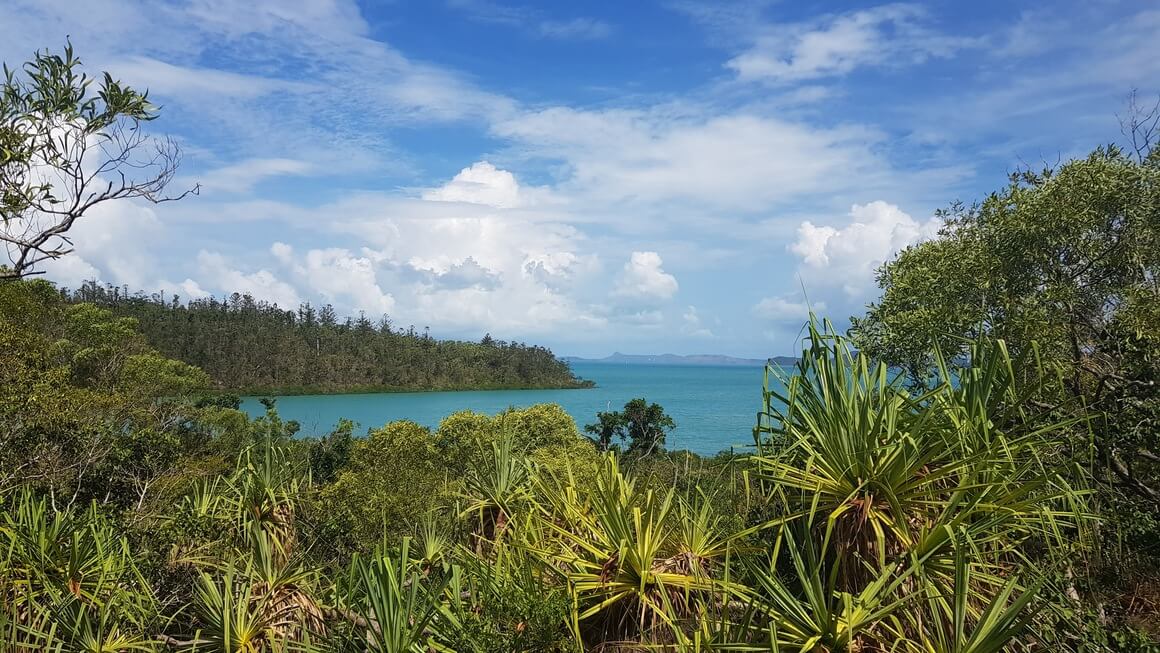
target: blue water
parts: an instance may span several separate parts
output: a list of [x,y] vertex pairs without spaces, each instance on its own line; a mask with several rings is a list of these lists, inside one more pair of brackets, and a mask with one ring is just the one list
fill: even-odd
[[[519,390],[288,396],[277,398],[279,415],[300,422],[303,436],[328,433],[341,417],[359,423],[358,433],[394,420],[407,419],[435,428],[446,415],[466,409],[493,415],[509,407],[524,407],[539,403],[557,403],[572,415],[580,429],[595,421],[597,411],[620,410],[626,402],[638,396],[661,405],[678,426],[667,438],[668,449],[685,449],[702,454],[713,454],[733,447],[741,451],[752,444],[752,429],[761,406],[763,370],[755,367],[656,366],[640,364],[573,363],[575,374],[596,382],[596,388],[564,390]],[[252,415],[260,415],[265,411],[256,398],[245,398],[242,408]]]

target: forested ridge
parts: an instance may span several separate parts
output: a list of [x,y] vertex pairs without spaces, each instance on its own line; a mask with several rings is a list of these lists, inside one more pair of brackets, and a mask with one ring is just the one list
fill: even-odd
[[374,322],[366,316],[339,318],[329,303],[317,309],[307,302],[292,311],[245,294],[234,293],[224,300],[213,297],[182,302],[177,296],[149,295],[89,282],[74,291],[62,290],[62,295],[72,303],[89,303],[106,308],[118,316],[134,318],[147,341],[162,354],[203,369],[219,389],[245,393],[288,394],[336,392],[584,387],[591,384],[575,377],[568,365],[545,347],[497,340],[488,335],[478,342],[437,339],[412,327],[397,329],[385,316]]

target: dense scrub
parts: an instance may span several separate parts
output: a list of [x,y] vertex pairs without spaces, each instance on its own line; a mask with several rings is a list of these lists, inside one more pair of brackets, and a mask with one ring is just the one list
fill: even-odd
[[956,205],[944,213],[946,224],[939,237],[906,250],[879,271],[882,298],[853,326],[857,344],[871,355],[906,369],[919,383],[936,355],[952,359],[963,356],[965,344],[977,338],[1002,338],[1013,351],[1036,357],[1056,371],[1059,393],[1046,404],[1062,419],[1076,420],[1068,435],[1071,448],[1091,450],[1095,497],[1101,513],[1099,556],[1091,561],[1089,587],[1099,598],[1092,609],[1095,621],[1133,620],[1160,636],[1160,464],[1160,151],[1146,144],[1129,154],[1114,147],[1102,148],[1085,157],[1042,172],[1022,171],[1012,176],[1010,184],[975,206]]
[[568,365],[543,347],[485,337],[479,342],[438,340],[413,328],[397,329],[386,317],[374,322],[366,317],[339,319],[330,305],[317,309],[306,303],[291,311],[237,292],[222,302],[213,297],[181,303],[176,296],[131,294],[126,290],[91,283],[63,295],[71,302],[96,304],[118,316],[134,318],[147,341],[164,355],[199,367],[208,374],[217,388],[252,394],[285,394],[366,391],[582,387],[587,383],[574,377]]
[[[626,650],[958,651],[1114,650],[1103,642],[1123,642],[1122,650],[1145,650],[1143,636],[1120,628],[1117,640],[1081,619],[1094,524],[1084,453],[1066,445],[1070,421],[1034,406],[1057,391],[1032,357],[1009,355],[1001,342],[979,343],[964,368],[939,370],[930,390],[916,392],[832,333],[816,330],[783,395],[768,391],[754,455],[705,459],[681,452],[601,453],[558,406],[540,406],[489,416],[464,412],[447,417],[436,430],[407,422],[391,423],[358,438],[349,422],[319,440],[294,439],[295,424],[280,420],[272,403],[266,416],[251,421],[224,402],[196,395],[198,371],[156,356],[124,320],[92,306],[63,304],[45,283],[2,285],[6,329],[24,348],[3,350],[4,370],[22,370],[7,388],[4,451],[7,458],[0,540],[0,632],[7,650],[197,650],[522,651]],[[75,434],[82,444],[51,450],[75,424],[34,421],[18,402],[86,392],[85,422],[104,426]],[[98,450],[104,453],[46,478],[40,457]],[[138,382],[130,361],[143,357],[153,379],[185,378],[190,386]],[[149,427],[151,465],[117,466],[140,455],[137,432]],[[51,372],[56,386],[36,385],[35,367]],[[112,470],[116,483],[80,468]]]

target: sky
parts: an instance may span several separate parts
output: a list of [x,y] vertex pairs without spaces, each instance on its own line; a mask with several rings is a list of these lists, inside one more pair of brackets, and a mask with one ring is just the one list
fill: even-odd
[[936,235],[938,208],[982,198],[1021,166],[1044,167],[1122,138],[1117,118],[1133,88],[1147,99],[1160,91],[1160,4],[1110,0],[1000,1],[904,3],[653,0],[532,3],[513,0],[436,0],[353,2],[346,0],[86,0],[0,0],[0,59],[13,67],[43,48],[61,49],[67,36],[91,72],[106,70],[134,88],[147,88],[161,115],[147,129],[177,139],[184,157],[173,191],[200,185],[200,194],[173,204],[105,203],[76,223],[75,253],[47,266],[47,278],[72,287],[87,279],[191,298],[245,292],[292,309],[304,300],[424,329],[439,337],[519,340],[548,346],[561,355],[600,356],[610,353],[717,353],[758,358],[798,353],[802,324],[811,309],[842,327],[876,297],[874,270],[903,247]]

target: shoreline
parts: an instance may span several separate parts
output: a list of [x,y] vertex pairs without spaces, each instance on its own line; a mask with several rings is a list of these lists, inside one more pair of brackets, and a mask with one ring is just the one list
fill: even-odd
[[320,388],[300,388],[294,387],[272,388],[215,389],[215,394],[233,394],[243,398],[285,397],[314,395],[319,396],[369,394],[387,394],[500,391],[525,390],[580,390],[597,388],[596,382],[582,379],[579,383],[568,385],[537,385],[501,384],[465,387],[457,386],[410,388],[402,388],[395,386],[360,386],[331,390]]

